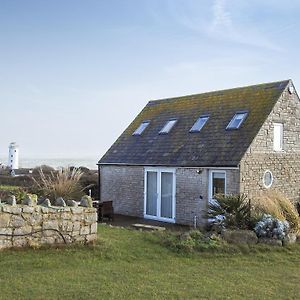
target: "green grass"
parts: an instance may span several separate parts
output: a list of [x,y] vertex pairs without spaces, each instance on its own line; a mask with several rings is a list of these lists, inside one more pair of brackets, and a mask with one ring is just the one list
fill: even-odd
[[19,186],[7,185],[0,185],[0,191],[4,191],[9,190],[7,191],[12,191],[20,189],[20,188]]
[[267,248],[255,247],[246,254],[239,249],[234,253],[210,253],[178,254],[161,245],[160,238],[158,234],[104,226],[99,226],[99,239],[95,246],[79,246],[70,248],[48,249],[7,250],[0,252],[0,299],[7,299],[182,299],[298,299],[300,294],[300,245],[289,248],[276,248],[272,251]]

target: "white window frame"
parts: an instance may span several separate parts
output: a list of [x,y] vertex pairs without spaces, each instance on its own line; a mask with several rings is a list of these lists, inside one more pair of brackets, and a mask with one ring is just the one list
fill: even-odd
[[[204,126],[205,126],[209,119],[209,115],[201,115],[196,121],[193,125],[191,129],[190,128],[189,132],[192,133],[200,132]],[[202,119],[205,119],[205,121],[200,128],[201,129],[193,129],[198,121]]]
[[[132,135],[135,136],[139,136],[143,134],[143,133],[147,128],[150,124],[150,121],[144,121],[140,123],[140,124],[133,133]],[[139,134],[138,131],[142,125],[143,124],[147,124],[144,128]]]
[[[272,172],[270,170],[266,170],[263,175],[263,186],[268,189],[272,187],[271,186],[273,185],[274,178]],[[271,175],[271,183],[268,185],[265,184],[265,177],[266,173],[270,173]]]
[[[171,131],[177,123],[178,121],[178,119],[168,119],[170,120],[166,121],[163,127],[159,132],[159,134],[167,134],[171,132]],[[172,122],[172,124],[168,131],[166,131],[166,129],[170,122]]]
[[[246,111],[239,111],[237,112],[236,112],[228,124],[226,128],[226,130],[234,130],[239,129],[247,117],[248,116],[248,112]],[[243,117],[237,127],[231,127],[231,123],[232,125],[237,115],[241,115],[239,114],[243,114]]]
[[208,200],[209,202],[213,202],[215,199],[213,197],[213,173],[221,173],[225,175],[225,186],[224,191],[226,196],[227,192],[227,175],[225,170],[221,170],[213,169],[211,170],[209,170],[209,178],[208,183],[209,181],[208,194]]
[[[275,122],[273,124],[273,150],[277,152],[283,151],[283,123]],[[275,136],[277,132],[275,129],[277,127],[279,127],[279,132],[280,136],[276,138],[276,141],[278,138],[279,144],[276,144],[275,142]]]
[[[149,219],[166,222],[173,223],[175,223],[176,219],[176,169],[174,168],[168,168],[152,167],[148,167],[144,169],[144,217],[145,219]],[[170,218],[160,217],[161,213],[161,173],[164,173],[162,172],[172,173],[173,175],[173,189],[172,194],[173,192],[172,207],[172,218]],[[157,209],[156,216],[146,214],[147,189],[147,172],[157,172]]]

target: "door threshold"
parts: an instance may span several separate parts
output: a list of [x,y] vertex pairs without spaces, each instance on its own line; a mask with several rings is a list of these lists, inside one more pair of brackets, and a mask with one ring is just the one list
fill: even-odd
[[144,219],[152,220],[161,222],[170,223],[174,223],[176,222],[175,219],[163,218],[153,216],[145,215],[144,214]]

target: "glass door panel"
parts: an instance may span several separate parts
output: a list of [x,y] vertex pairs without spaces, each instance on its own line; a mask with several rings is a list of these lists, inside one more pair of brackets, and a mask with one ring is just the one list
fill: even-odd
[[163,172],[161,174],[161,214],[160,216],[164,218],[172,218],[173,195],[173,173]]
[[148,215],[157,216],[157,172],[149,172],[148,170],[147,175],[147,185],[146,204],[146,214]]

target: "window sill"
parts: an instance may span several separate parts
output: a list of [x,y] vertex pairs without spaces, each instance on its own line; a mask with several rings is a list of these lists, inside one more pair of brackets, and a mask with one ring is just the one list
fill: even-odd
[[287,151],[283,150],[274,150],[273,148],[273,153],[284,153]]

